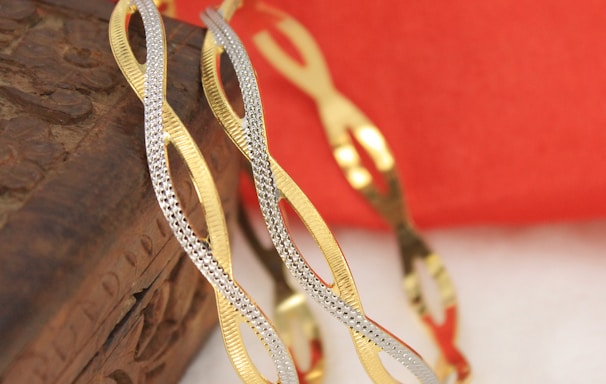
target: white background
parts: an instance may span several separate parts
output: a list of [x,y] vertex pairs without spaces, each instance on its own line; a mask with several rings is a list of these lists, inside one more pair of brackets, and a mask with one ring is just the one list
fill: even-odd
[[[606,325],[606,222],[556,224],[528,227],[485,227],[424,231],[423,236],[442,257],[457,287],[459,303],[459,343],[472,365],[474,383],[605,383]],[[401,271],[394,237],[389,233],[343,228],[332,228],[348,260],[367,314],[420,352],[433,365],[437,351],[409,308],[400,287]],[[326,357],[326,383],[370,383],[358,361],[347,331],[313,303],[312,311],[317,315],[323,337]],[[240,383],[225,354],[220,331],[216,329],[182,380],[182,384],[207,383],[213,384]],[[254,259],[240,235],[232,238],[236,278],[255,299],[266,313],[271,314],[272,286],[268,275]],[[327,269],[319,261],[319,252],[303,229],[298,227],[293,230],[295,240],[303,253],[325,277]],[[275,376],[261,346],[251,334],[252,349],[262,369],[270,378]],[[409,377],[396,370],[402,380]]]

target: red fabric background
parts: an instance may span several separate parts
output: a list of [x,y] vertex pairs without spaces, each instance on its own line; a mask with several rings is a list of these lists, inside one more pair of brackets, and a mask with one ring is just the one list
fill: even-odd
[[[340,0],[328,2],[318,0],[301,2],[269,2],[301,21],[317,39],[331,69],[335,85],[377,124],[394,150],[414,220],[422,227],[490,223],[522,223],[602,217],[606,214],[606,2],[598,1],[547,0],[532,2],[489,0],[420,2],[416,1],[356,2]],[[333,161],[313,102],[284,79],[262,59],[249,39],[256,27],[268,27],[250,3],[234,17],[232,25],[245,42],[257,71],[264,103],[269,142],[274,157],[285,167],[329,222],[354,225],[377,226],[380,220],[348,185]],[[175,0],[178,17],[199,25],[198,13],[212,1]]]

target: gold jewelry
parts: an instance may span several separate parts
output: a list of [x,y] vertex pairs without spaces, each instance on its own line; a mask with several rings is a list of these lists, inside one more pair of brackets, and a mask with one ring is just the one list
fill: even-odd
[[[273,317],[276,328],[294,358],[299,379],[304,384],[321,384],[324,380],[325,371],[323,346],[316,320],[309,307],[304,294],[293,288],[287,278],[287,274],[279,254],[274,246],[264,246],[253,227],[242,201],[240,199],[238,217],[239,227],[247,242],[255,255],[272,277],[274,284],[274,308]],[[252,178],[252,170],[249,163],[243,161],[243,167],[248,176]]]
[[[227,0],[221,6],[218,13],[212,9],[207,9],[201,17],[209,29],[203,45],[201,62],[203,87],[214,114],[219,120],[230,137],[251,163],[261,209],[273,242],[287,268],[308,295],[349,328],[350,333],[361,361],[370,377],[377,383],[393,383],[397,382],[386,370],[379,356],[380,351],[385,352],[413,373],[423,383],[438,383],[436,376],[419,355],[403,342],[371,320],[365,314],[350,271],[343,255],[331,232],[311,203],[289,176],[268,153],[265,136],[262,108],[254,72],[244,48],[236,35],[225,21],[231,17],[239,2]],[[300,254],[290,237],[278,205],[279,200],[284,200],[292,206],[314,238],[326,259],[334,279],[334,284],[328,284],[319,277]],[[243,99],[245,114],[241,119],[231,107],[220,84],[218,72],[218,57],[224,50],[231,60],[237,75]]]
[[[265,346],[275,366],[280,383],[298,383],[296,370],[290,353],[262,312],[233,278],[227,229],[219,197],[208,167],[198,147],[166,100],[166,42],[160,15],[151,0],[120,0],[113,11],[110,21],[110,44],[118,65],[136,94],[144,102],[146,152],[154,190],[161,208],[171,228],[181,245],[201,272],[214,287],[221,327],[226,348],[233,365],[245,383],[266,383],[267,381],[255,367],[248,354],[241,335],[240,325],[246,322]],[[181,209],[170,178],[168,151],[169,144],[173,146],[184,161],[205,213],[209,234],[207,238],[201,238],[195,233]],[[139,11],[144,23],[147,46],[146,64],[138,64],[128,43],[127,28],[130,16],[135,10]]]
[[323,382],[325,372],[323,347],[317,323],[308,305],[305,295],[292,288],[285,275],[284,266],[277,251],[273,246],[265,247],[258,238],[241,201],[239,207],[239,227],[255,255],[272,277],[274,284],[274,308],[273,319],[277,331],[293,356],[296,366],[299,379],[303,384],[319,384]]
[[[455,343],[457,326],[457,306],[454,286],[439,256],[430,249],[417,232],[408,214],[394,159],[385,139],[377,127],[348,99],[334,87],[329,70],[319,47],[309,32],[290,15],[264,6],[262,10],[281,19],[275,26],[299,52],[302,63],[289,56],[276,42],[267,29],[253,36],[253,41],[265,59],[297,87],[314,99],[329,141],[333,149],[333,155],[350,185],[364,196],[377,213],[391,226],[396,234],[404,270],[403,286],[407,294],[409,301],[431,333],[441,351],[436,370],[441,381],[454,374],[457,383],[469,382],[471,370],[468,362]],[[440,322],[428,310],[414,263],[415,259],[421,261],[437,285],[441,301],[444,321]],[[356,140],[386,181],[387,191],[382,193],[363,164],[352,139]]]

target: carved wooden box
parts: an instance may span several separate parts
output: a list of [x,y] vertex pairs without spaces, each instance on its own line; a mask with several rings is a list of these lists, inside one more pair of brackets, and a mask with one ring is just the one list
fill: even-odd
[[[142,105],[119,72],[108,45],[107,24],[113,5],[110,1],[50,0],[44,1],[0,0],[0,383],[175,383],[216,321],[213,292],[183,253],[165,222],[152,191],[145,161]],[[206,104],[199,80],[199,51],[203,37],[202,29],[169,20],[165,21],[169,43],[169,101],[201,145],[223,199],[228,221],[235,213],[238,166],[238,154],[216,122]],[[183,169],[176,170],[187,210],[195,206],[195,191],[185,180]],[[143,51],[143,28],[132,26],[133,44]],[[235,78],[227,74],[223,76],[229,93],[235,93]]]

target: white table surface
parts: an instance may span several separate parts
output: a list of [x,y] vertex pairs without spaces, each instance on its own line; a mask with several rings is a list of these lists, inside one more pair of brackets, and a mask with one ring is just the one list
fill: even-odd
[[[460,313],[459,344],[472,364],[474,383],[606,383],[604,355],[606,357],[606,222],[566,223],[526,227],[481,227],[424,231],[425,238],[442,257],[457,287]],[[436,358],[436,350],[407,305],[400,287],[400,269],[395,240],[389,233],[345,228],[332,228],[344,251],[355,278],[365,311],[368,315],[411,345],[431,363]],[[325,383],[370,383],[357,359],[348,334],[338,322],[312,304],[312,311],[317,315],[324,341],[327,366]],[[218,384],[240,383],[226,356],[220,332],[216,329],[183,378],[181,384],[207,383]],[[267,274],[253,257],[238,233],[233,240],[235,276],[267,313],[271,313],[272,286]],[[320,271],[326,277],[328,269],[321,264],[319,252],[303,228],[294,228],[294,238],[303,252]],[[268,377],[274,377],[269,360],[254,336],[250,333],[253,354]],[[397,366],[395,372],[403,379],[407,378]]]

